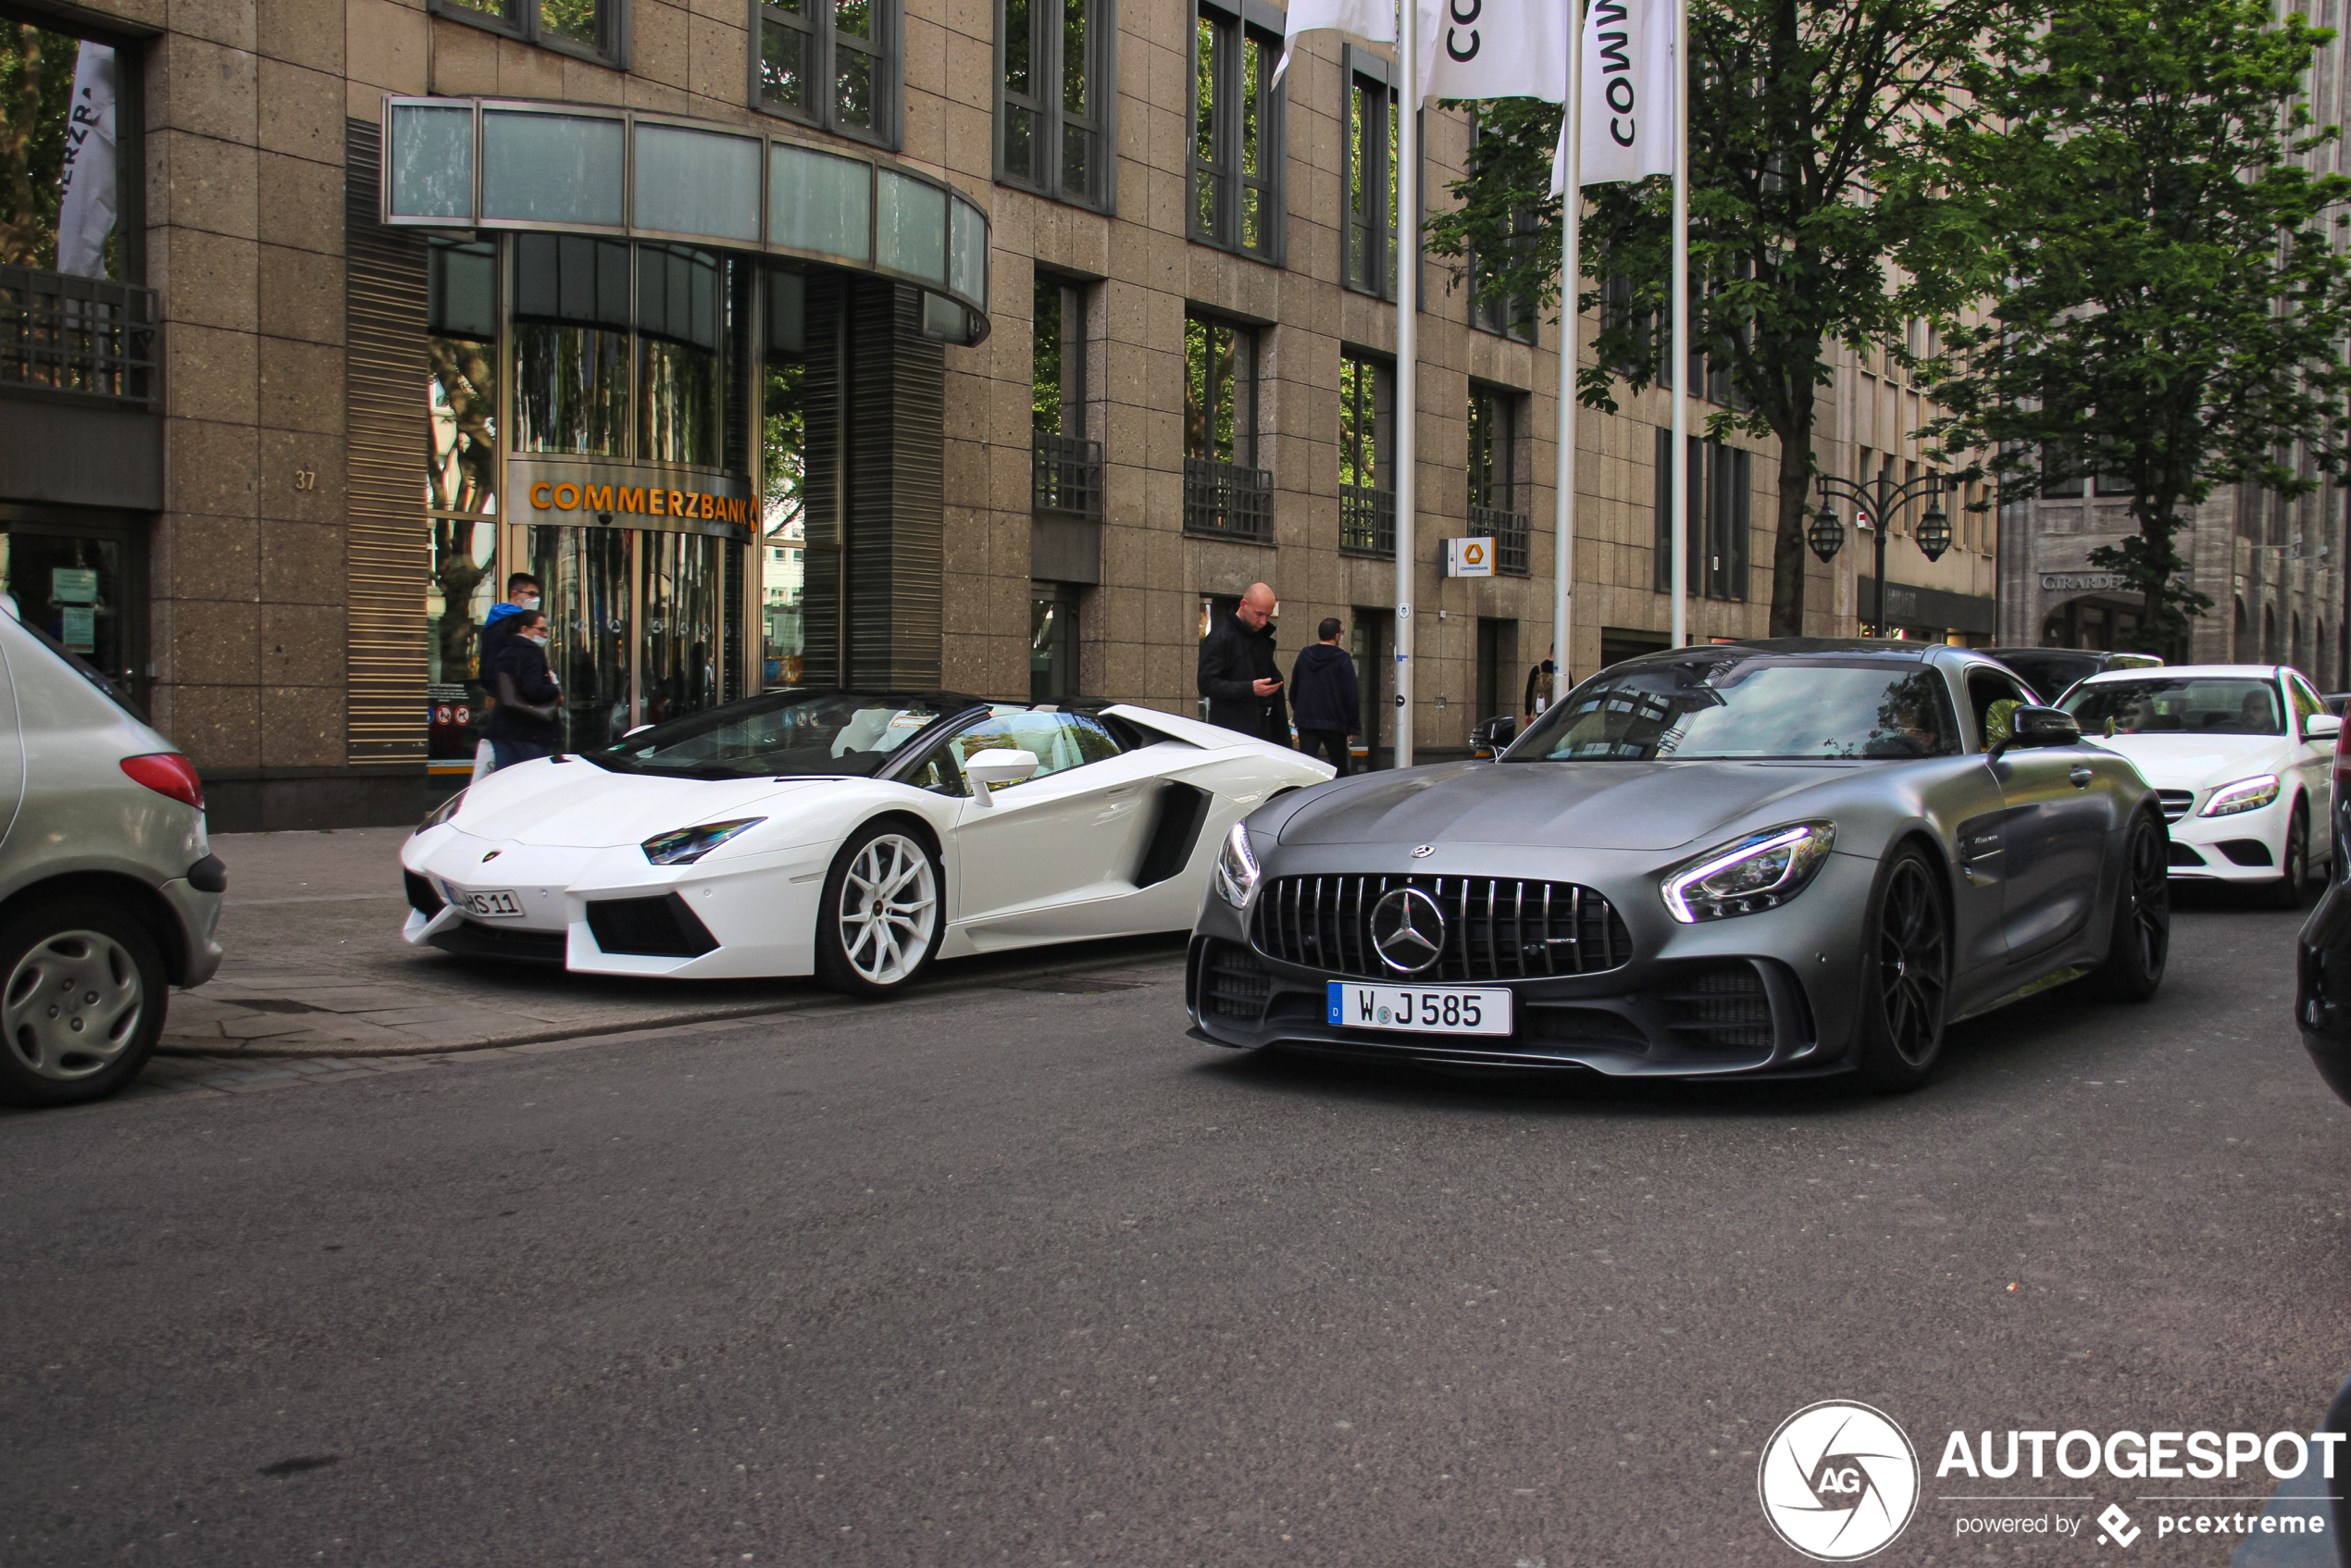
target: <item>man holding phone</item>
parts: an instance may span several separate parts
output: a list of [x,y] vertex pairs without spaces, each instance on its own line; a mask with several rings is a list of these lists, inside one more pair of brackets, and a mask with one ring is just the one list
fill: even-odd
[[1241,600],[1234,616],[1211,631],[1199,647],[1198,692],[1209,702],[1209,721],[1285,747],[1291,745],[1286,700],[1275,657],[1275,636],[1270,621],[1277,603],[1272,588],[1263,582],[1252,584]]

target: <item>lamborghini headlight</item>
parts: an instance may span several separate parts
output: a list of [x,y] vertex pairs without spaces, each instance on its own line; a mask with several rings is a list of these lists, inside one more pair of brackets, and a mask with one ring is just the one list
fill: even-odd
[[1227,836],[1216,860],[1212,880],[1216,891],[1236,909],[1245,909],[1262,873],[1250,842],[1245,824],[1237,822]]
[[1797,895],[1813,877],[1834,846],[1835,825],[1822,821],[1794,824],[1763,831],[1715,849],[1673,870],[1661,883],[1661,897],[1674,919],[1683,923],[1697,923],[1770,910]]
[[424,818],[415,832],[418,834],[452,820],[459,812],[468,789],[462,789],[431,810]]
[[751,818],[707,824],[658,835],[642,842],[641,848],[651,863],[659,865],[690,865],[714,849],[765,819]]
[[2223,816],[2260,809],[2273,803],[2280,793],[2280,781],[2275,775],[2264,775],[2230,783],[2215,790],[2200,815],[2208,817]]

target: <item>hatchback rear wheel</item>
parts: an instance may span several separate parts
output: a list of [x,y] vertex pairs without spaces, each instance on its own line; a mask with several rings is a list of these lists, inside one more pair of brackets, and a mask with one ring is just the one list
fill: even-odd
[[141,1071],[159,1038],[168,1003],[168,979],[155,945],[141,923],[115,904],[89,897],[68,897],[18,916],[0,930],[0,1101],[23,1106],[55,1106],[99,1100],[118,1090]]

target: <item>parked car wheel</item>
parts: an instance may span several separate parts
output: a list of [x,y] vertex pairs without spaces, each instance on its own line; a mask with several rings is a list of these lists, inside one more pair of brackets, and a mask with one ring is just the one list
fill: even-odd
[[838,854],[825,882],[816,935],[816,975],[821,984],[847,994],[869,998],[894,994],[912,983],[927,966],[939,946],[944,925],[944,877],[935,853],[906,824],[883,820],[857,831]]
[[1945,892],[1931,862],[1914,846],[1904,846],[1886,861],[1872,899],[1864,966],[1864,996],[1857,1064],[1862,1080],[1872,1088],[1893,1093],[1914,1089],[1925,1082],[1942,1049],[1951,970],[1950,927]]
[[2158,989],[2168,963],[2170,915],[2167,836],[2158,819],[2144,812],[2131,826],[2117,896],[2112,939],[2106,962],[2092,975],[2089,984],[2099,996],[2111,1001],[2140,1002],[2150,1000]]
[[0,937],[0,1101],[25,1106],[56,1106],[96,1100],[118,1091],[142,1070],[160,1034],[168,1004],[168,981],[160,955],[144,927],[118,907],[96,898],[78,897],[52,901],[8,922]]
[[2291,816],[2281,858],[2283,873],[2278,880],[2261,890],[2263,900],[2270,907],[2283,910],[2297,910],[2302,903],[2308,878],[2309,859],[2308,854],[2309,828],[2307,800],[2297,800]]

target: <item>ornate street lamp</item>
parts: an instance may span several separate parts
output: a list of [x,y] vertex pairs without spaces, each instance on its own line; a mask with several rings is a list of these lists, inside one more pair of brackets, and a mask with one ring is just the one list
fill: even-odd
[[1836,555],[1843,546],[1845,536],[1844,527],[1836,512],[1824,504],[1814,517],[1808,533],[1808,544],[1820,561],[1826,565]]
[[1919,546],[1930,562],[1936,561],[1951,545],[1953,535],[1947,517],[1938,502],[1930,502],[1929,509],[1922,516],[1916,536]]

